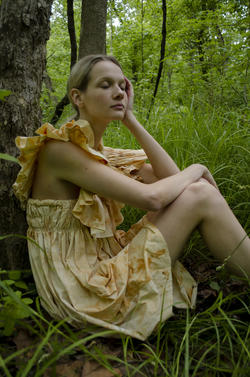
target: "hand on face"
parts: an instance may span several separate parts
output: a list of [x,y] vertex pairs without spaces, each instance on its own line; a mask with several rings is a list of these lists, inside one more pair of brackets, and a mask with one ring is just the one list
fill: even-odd
[[127,79],[128,78],[124,76],[124,77],[126,84],[126,89],[125,89],[128,99],[127,110],[131,110],[133,109],[134,93],[132,83]]
[[125,90],[127,95],[128,101],[126,109],[124,116],[123,122],[126,126],[127,117],[128,119],[129,114],[132,114],[133,108],[134,97],[134,93],[132,84],[128,79],[128,78],[124,76],[124,77],[126,84],[126,88]]

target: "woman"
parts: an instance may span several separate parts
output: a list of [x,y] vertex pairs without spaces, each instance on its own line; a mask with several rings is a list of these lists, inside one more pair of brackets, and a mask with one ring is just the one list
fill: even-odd
[[[158,324],[171,316],[173,305],[180,307],[194,307],[196,295],[196,284],[192,277],[177,260],[193,230],[197,227],[212,253],[222,261],[231,254],[227,264],[236,273],[250,275],[250,241],[221,195],[212,176],[206,167],[195,163],[181,172],[172,159],[138,122],[133,113],[133,89],[115,58],[101,55],[92,55],[82,59],[73,67],[68,83],[68,94],[71,102],[78,113],[78,121],[69,122],[58,130],[46,123],[36,132],[41,136],[17,138],[17,145],[21,151],[20,161],[22,168],[14,185],[15,193],[27,210],[27,219],[29,224],[28,237],[36,242],[29,241],[29,251],[31,264],[39,295],[45,308],[55,318],[65,318],[75,326],[82,327],[85,322],[110,329],[142,339],[146,338]],[[108,148],[102,145],[102,136],[109,123],[114,120],[121,120],[141,145],[142,150],[125,150]],[[115,229],[122,221],[120,202],[148,211],[146,215],[126,233]]]

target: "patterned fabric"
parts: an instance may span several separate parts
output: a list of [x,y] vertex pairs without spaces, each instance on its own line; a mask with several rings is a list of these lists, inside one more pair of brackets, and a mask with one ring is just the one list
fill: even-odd
[[80,328],[86,325],[94,331],[103,327],[144,340],[151,334],[158,324],[171,316],[173,306],[181,308],[194,307],[198,285],[178,260],[172,268],[167,245],[160,231],[144,217],[126,232],[115,229],[124,220],[121,212],[122,204],[81,189],[77,200],[39,200],[30,198],[30,194],[39,151],[48,140],[55,139],[73,143],[88,152],[92,158],[131,178],[141,180],[137,172],[147,159],[143,150],[129,150],[117,149],[101,146],[98,151],[94,149],[94,134],[88,122],[80,121],[67,123],[58,129],[47,123],[36,131],[39,136],[31,137],[17,137],[16,143],[21,152],[19,158],[21,169],[12,188],[26,210],[29,228],[27,234],[29,238],[28,245],[30,261],[39,296],[45,309],[56,319],[65,319],[74,326]]

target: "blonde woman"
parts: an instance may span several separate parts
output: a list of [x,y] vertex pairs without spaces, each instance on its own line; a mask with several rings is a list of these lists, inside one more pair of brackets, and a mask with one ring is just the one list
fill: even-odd
[[[133,113],[133,87],[123,73],[120,65],[114,57],[99,55],[91,55],[80,60],[73,68],[68,81],[68,94],[71,102],[78,114],[78,120],[70,122],[57,129],[47,123],[37,130],[39,137],[17,137],[17,145],[21,151],[20,161],[22,168],[14,185],[15,193],[27,211],[28,235],[34,242],[29,241],[29,252],[31,265],[39,295],[46,310],[56,319],[64,318],[77,327],[94,325],[97,329],[103,327],[144,340],[160,324],[172,315],[173,306],[184,308],[194,307],[197,287],[195,281],[178,260],[193,230],[198,228],[208,247],[218,260],[223,261],[230,255],[227,265],[235,273],[250,275],[250,240],[221,195],[211,174],[204,165],[194,164],[180,171],[173,160],[136,119]],[[112,120],[120,120],[135,137],[142,149],[138,150],[115,149],[103,146],[102,136]],[[120,210],[124,204],[146,210],[147,214],[126,233],[116,229],[123,219]]]

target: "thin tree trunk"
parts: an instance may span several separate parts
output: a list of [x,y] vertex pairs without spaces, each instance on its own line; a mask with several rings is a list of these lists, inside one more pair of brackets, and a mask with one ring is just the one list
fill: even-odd
[[70,38],[71,50],[71,63],[70,67],[72,68],[72,66],[76,63],[77,59],[77,45],[75,29],[74,16],[74,10],[73,6],[74,0],[67,0],[67,10],[68,26],[68,30]]
[[[18,153],[15,143],[15,136],[20,135],[32,135],[35,129],[40,126],[41,114],[39,101],[43,76],[46,64],[46,42],[49,37],[49,21],[51,12],[52,0],[1,0],[0,7],[0,88],[11,90],[11,95],[4,101],[0,101],[0,152],[8,153],[16,157]],[[1,176],[0,181],[0,201],[1,205],[0,230],[1,235],[14,233],[24,235],[27,229],[24,212],[19,208],[19,204],[13,194],[11,188],[19,169],[17,165],[0,159]],[[26,241],[18,238],[8,238],[0,242],[0,268],[7,269],[19,269],[29,266],[28,261]]]
[[[73,4],[74,0],[67,0],[67,10],[68,30],[70,38],[71,52],[71,63],[70,67],[72,68],[72,66],[76,63],[77,59],[77,45],[75,29],[74,16],[74,11]],[[69,99],[67,94],[64,95],[64,96],[57,105],[53,116],[51,119],[50,123],[55,124],[60,118],[63,112],[65,105],[66,107],[69,103]]]
[[154,92],[152,97],[151,102],[147,116],[147,119],[149,119],[150,113],[154,103],[157,93],[161,76],[163,68],[164,59],[165,55],[166,39],[166,19],[167,15],[166,4],[166,0],[162,0],[162,10],[163,14],[162,29],[161,51],[160,52],[160,59],[157,77],[156,80]]

